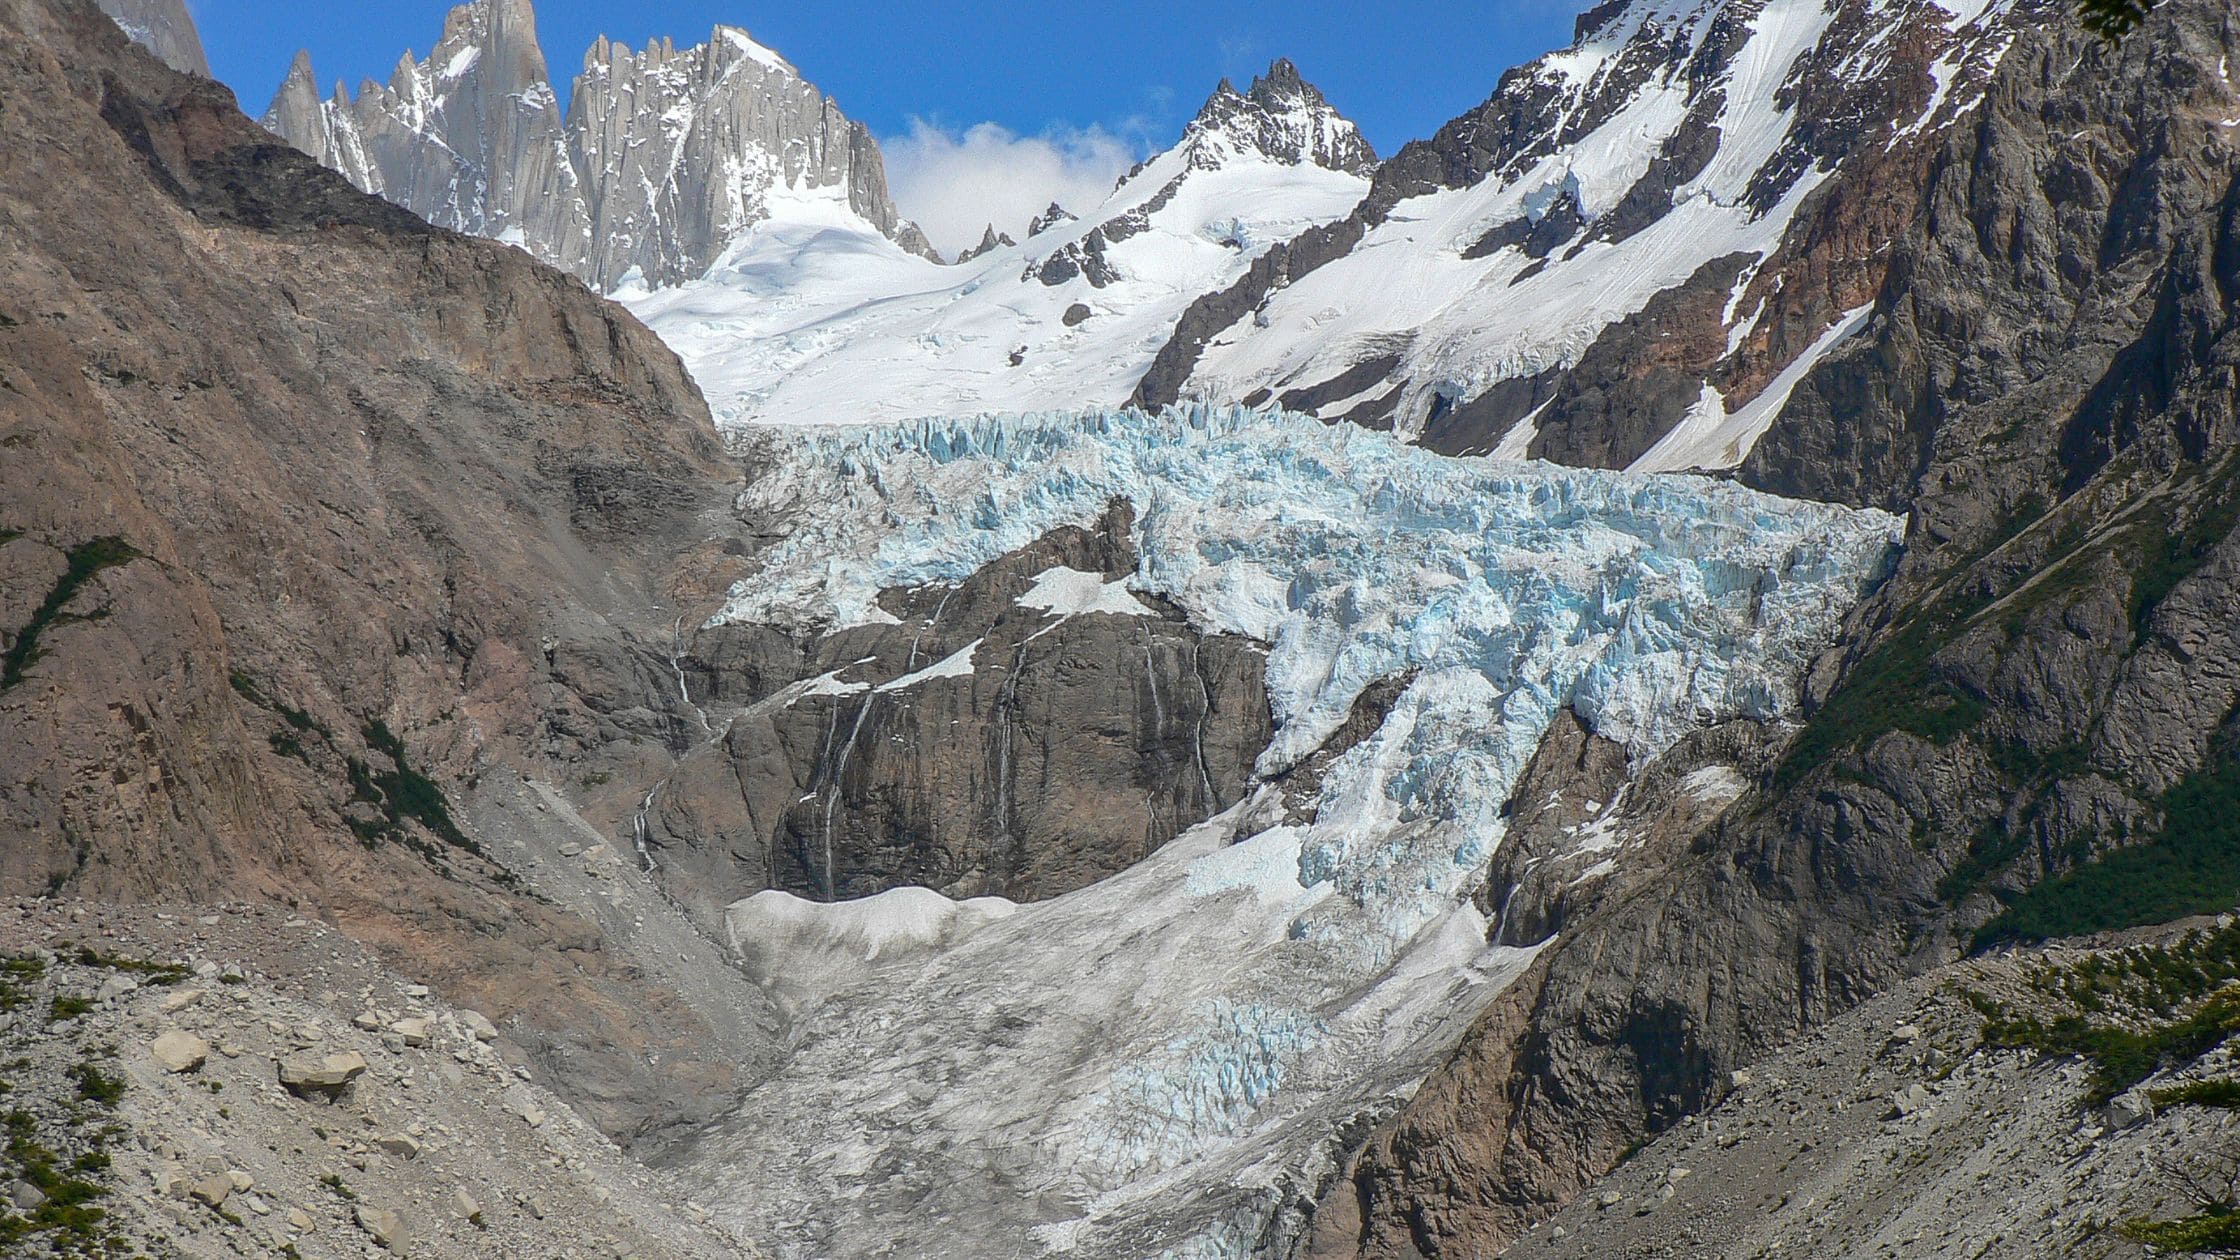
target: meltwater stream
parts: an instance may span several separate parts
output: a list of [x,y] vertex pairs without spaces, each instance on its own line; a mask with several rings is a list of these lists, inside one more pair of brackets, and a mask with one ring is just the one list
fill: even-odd
[[726,1225],[778,1257],[1242,1257],[1281,1242],[1341,1153],[1341,1130],[1390,1113],[1540,946],[1491,944],[1469,897],[1503,835],[1501,808],[1553,715],[1567,705],[1642,760],[1704,722],[1789,713],[1803,666],[1890,560],[1898,525],[1889,515],[1783,500],[1702,478],[1618,474],[1433,455],[1383,435],[1270,410],[1033,416],[753,435],[769,471],[750,492],[760,513],[794,524],[718,618],[807,626],[854,624],[886,616],[873,601],[882,588],[954,581],[1061,524],[1091,524],[1115,496],[1134,503],[1141,560],[1129,586],[1175,600],[1201,628],[1263,639],[1276,734],[1258,770],[1279,771],[1320,745],[1374,680],[1414,674],[1380,730],[1335,761],[1308,824],[1268,826],[1250,799],[1119,875],[1049,902],[951,901],[922,888],[824,906],[770,891],[733,906],[728,926],[745,964],[793,1014],[790,1061],[683,1155],[685,1172]]

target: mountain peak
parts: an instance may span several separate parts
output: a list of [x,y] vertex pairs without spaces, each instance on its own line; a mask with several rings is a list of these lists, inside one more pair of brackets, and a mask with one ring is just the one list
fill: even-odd
[[1278,57],[1271,63],[1267,72],[1253,81],[1252,93],[1258,93],[1264,88],[1274,91],[1295,92],[1301,90],[1312,92],[1313,88],[1305,82],[1294,63],[1287,57]]
[[132,39],[148,49],[172,68],[184,72],[210,77],[211,71],[193,19],[183,0],[98,0],[98,7]]
[[1075,220],[1078,217],[1054,200],[1046,209],[1031,220],[1027,228],[1027,234],[1030,238],[1061,223]]
[[985,227],[983,236],[978,244],[959,253],[955,259],[955,263],[964,263],[1000,248],[1012,246],[1017,243],[1007,234],[998,233],[992,222]]
[[1227,76],[1222,78],[1184,134],[1193,167],[1216,168],[1240,157],[1290,165],[1314,164],[1329,169],[1365,175],[1375,167],[1378,157],[1356,127],[1303,78],[1294,62],[1279,57],[1241,93]]

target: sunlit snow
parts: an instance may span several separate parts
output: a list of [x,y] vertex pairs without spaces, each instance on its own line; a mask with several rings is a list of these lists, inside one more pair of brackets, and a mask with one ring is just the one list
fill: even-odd
[[[1117,404],[1127,398],[1191,300],[1232,283],[1268,246],[1351,211],[1369,184],[1359,175],[1235,154],[1219,169],[1191,169],[1185,148],[1154,158],[1083,217],[950,268],[911,256],[852,213],[777,213],[746,235],[698,281],[669,290],[630,289],[616,295],[684,359],[722,426],[761,422],[858,424],[935,416],[988,408],[1027,409],[1091,402]],[[1036,265],[1117,217],[1146,210],[1147,229],[1105,248],[1120,278],[1099,289],[1080,277],[1053,287],[1027,275]],[[1149,206],[1179,177],[1175,193],[1154,211]],[[1086,322],[1066,322],[1076,304],[1089,311]]]

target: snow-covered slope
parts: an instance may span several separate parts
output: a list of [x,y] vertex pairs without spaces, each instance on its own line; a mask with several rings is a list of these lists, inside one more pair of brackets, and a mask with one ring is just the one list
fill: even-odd
[[1076,207],[1015,245],[997,241],[946,269],[911,257],[875,232],[837,213],[804,211],[775,216],[740,240],[701,280],[676,289],[618,295],[685,358],[721,422],[858,423],[979,411],[1117,404],[1130,393],[1183,310],[1201,293],[1232,284],[1270,245],[1350,212],[1366,191],[1375,156],[1353,127],[1284,61],[1241,93],[1223,82],[1175,146],[1132,171],[1100,207]]
[[1726,423],[1727,413],[1779,411],[1760,397],[1783,370],[1834,349],[1880,282],[1882,245],[1905,225],[1934,141],[1975,105],[1987,73],[2012,38],[2001,0],[1634,0],[1588,12],[1575,45],[1510,72],[1488,103],[1388,161],[1369,200],[1346,223],[1292,244],[1242,284],[1200,302],[1144,382],[1141,400],[1311,398],[1315,414],[1388,422],[1444,449],[1494,449],[1609,467],[1635,463],[1691,410],[1690,436],[1663,444],[1643,467],[1734,466],[1764,423]]
[[636,52],[601,37],[588,52],[563,119],[537,39],[531,0],[473,0],[450,11],[443,37],[424,61],[405,53],[387,85],[366,82],[353,99],[340,85],[322,101],[308,55],[300,53],[263,120],[267,127],[352,180],[440,225],[509,241],[605,290],[624,282],[669,285],[700,274],[751,225],[780,218],[796,200],[834,201],[865,231],[928,253],[923,237],[893,209],[877,144],[786,61],[735,27],[718,26],[707,44],[680,51],[665,39]]
[[[1177,601],[1200,626],[1264,639],[1277,732],[1258,769],[1274,775],[1318,747],[1378,679],[1410,678],[1378,730],[1331,763],[1307,819],[1288,816],[1271,788],[1112,879],[1045,903],[949,902],[919,889],[824,907],[765,892],[732,908],[731,942],[797,1015],[787,1066],[678,1158],[723,1221],[780,1256],[1211,1256],[1277,1255],[1356,1123],[1388,1113],[1534,953],[1492,944],[1471,896],[1504,832],[1502,806],[1554,713],[1569,705],[1642,759],[1705,721],[1789,714],[1803,665],[1887,559],[1897,522],[1878,513],[1783,501],[1717,482],[1444,458],[1386,435],[1279,412],[1230,409],[929,422],[874,430],[765,429],[751,510],[795,523],[718,618],[823,627],[876,620],[881,588],[953,581],[1058,525],[1094,521],[1116,495],[1137,505],[1141,565],[1128,586]],[[1053,616],[1099,616],[1088,591],[1044,600]]]

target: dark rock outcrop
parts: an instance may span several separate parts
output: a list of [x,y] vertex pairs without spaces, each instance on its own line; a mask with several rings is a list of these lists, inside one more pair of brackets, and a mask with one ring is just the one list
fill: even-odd
[[953,261],[960,264],[967,262],[1000,248],[1016,244],[1008,234],[999,234],[991,223],[984,228],[984,233],[979,243],[960,252]]
[[1775,490],[1907,509],[1909,543],[1899,570],[1812,675],[1809,720],[1752,769],[1749,792],[1685,846],[1627,866],[1593,909],[1566,904],[1563,935],[1393,1125],[1371,1142],[1326,1210],[1317,1255],[1414,1256],[1487,1254],[1576,1192],[1635,1142],[1719,1097],[1733,1070],[1895,982],[2005,931],[2084,931],[2226,903],[2234,891],[2188,854],[2207,819],[2228,811],[2240,706],[2240,546],[2231,293],[2240,292],[2240,148],[2221,123],[2235,113],[2235,91],[2218,69],[2240,52],[2240,34],[2221,5],[2175,0],[2119,49],[2054,13],[2039,13],[2004,60],[1976,124],[1949,136],[1930,163],[1918,214],[1891,245],[1870,331],[1813,371],[1742,477]]
[[656,790],[644,819],[648,850],[671,893],[712,923],[730,902],[770,887],[821,900],[864,896],[902,885],[927,885],[954,897],[999,895],[1022,901],[1056,896],[1128,867],[1188,826],[1239,801],[1270,735],[1262,644],[1194,631],[1178,610],[1140,599],[1142,615],[1091,613],[1063,616],[1019,602],[1043,574],[1059,568],[1114,583],[1135,570],[1127,505],[1117,503],[1095,532],[1068,527],[986,566],[958,586],[890,592],[884,602],[901,620],[824,635],[804,644],[769,628],[729,625],[700,634],[682,665],[708,708],[736,712]]

